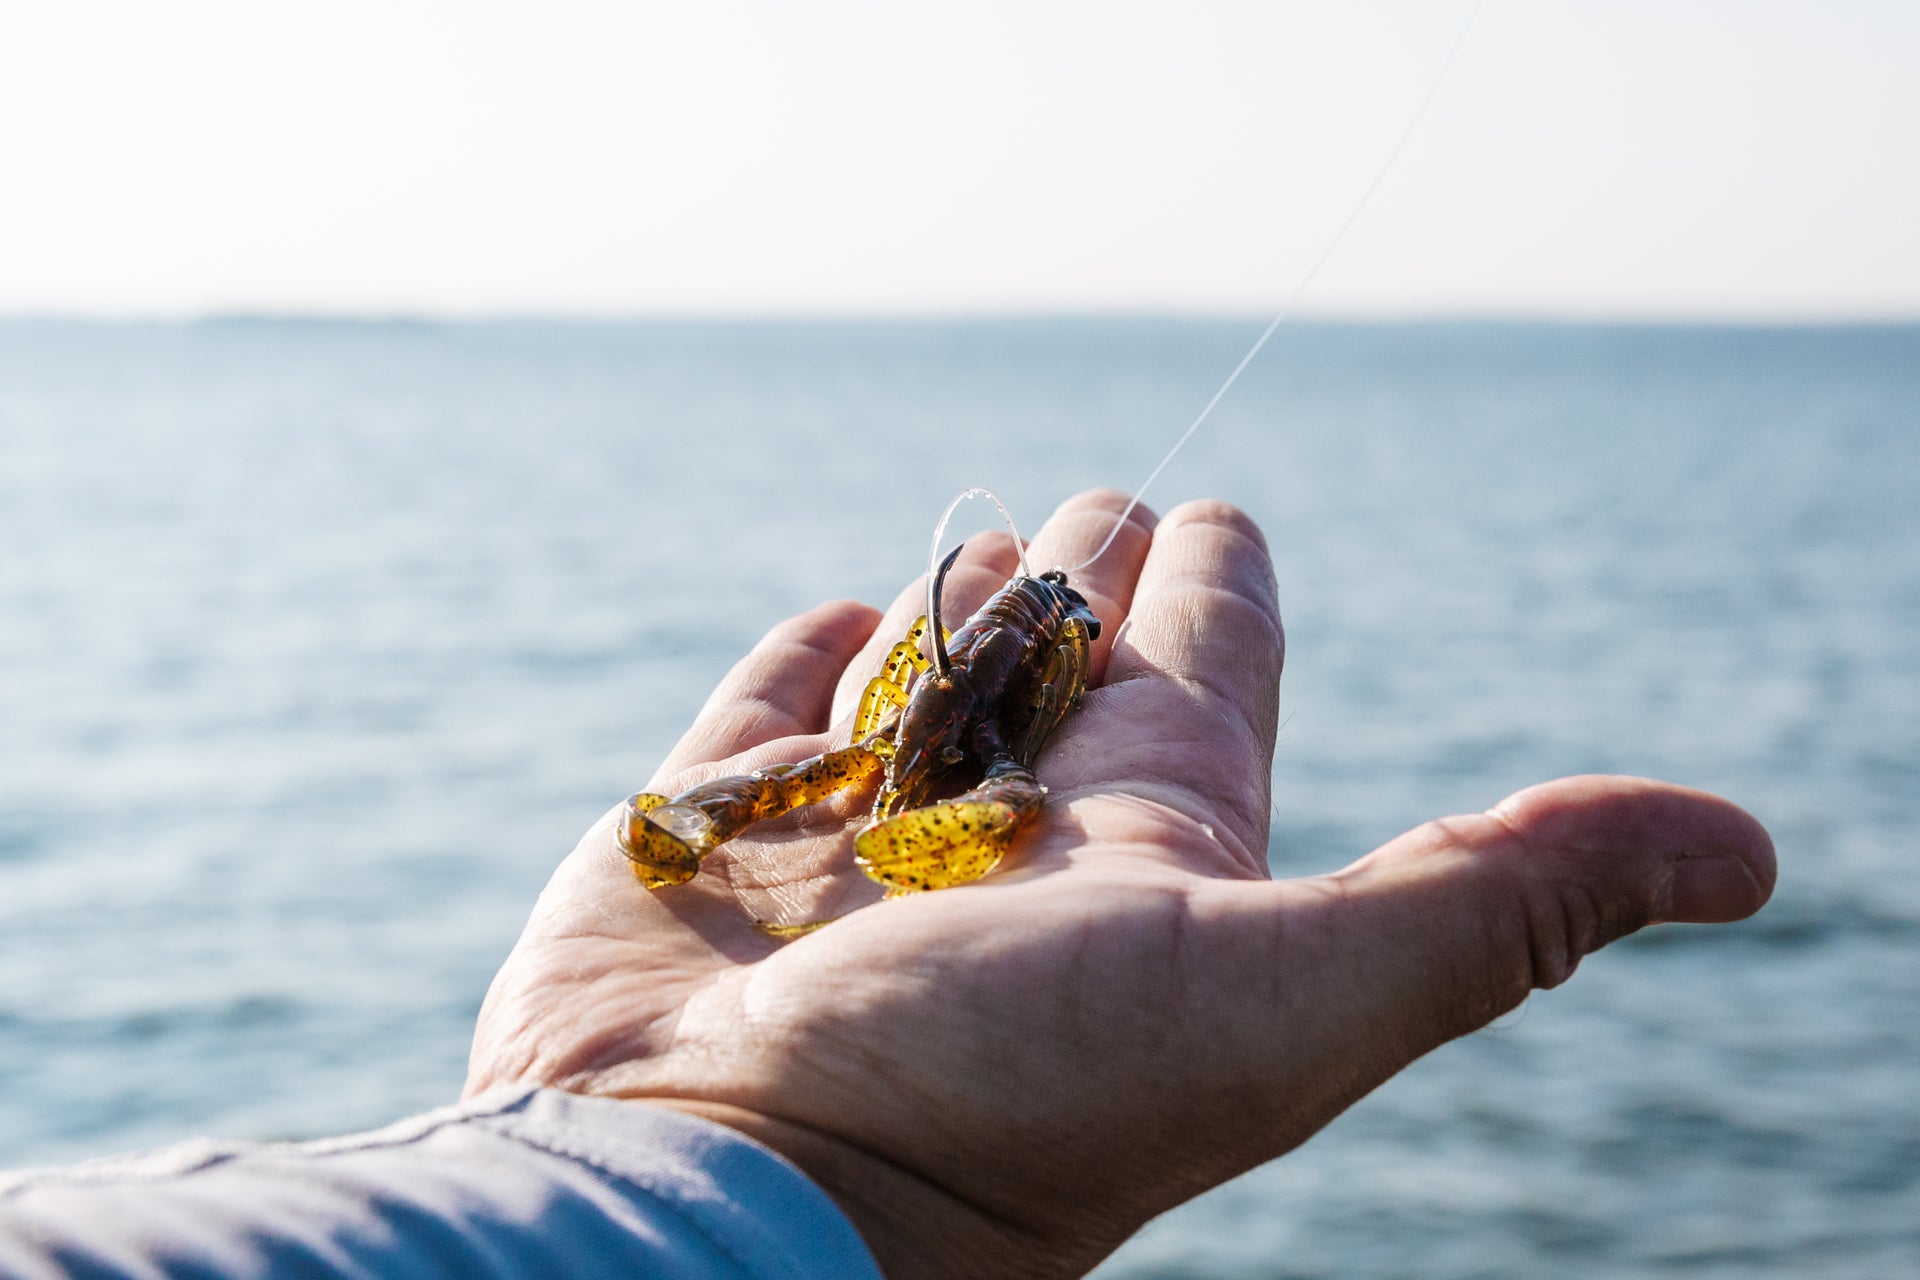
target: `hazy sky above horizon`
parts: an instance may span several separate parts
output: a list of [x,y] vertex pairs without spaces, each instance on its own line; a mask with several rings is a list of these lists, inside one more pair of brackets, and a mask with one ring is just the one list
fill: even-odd
[[[0,27],[0,312],[195,313],[204,311],[778,313],[1178,310],[1272,312],[1323,249],[1394,144],[1458,32],[1473,0],[1359,0],[1341,5],[1237,2],[918,5],[897,0],[475,3],[342,0],[326,5],[71,0],[14,11]],[[1302,304],[1315,313],[1794,318],[1920,316],[1920,6],[1905,0],[1488,1],[1457,65],[1398,166]]]

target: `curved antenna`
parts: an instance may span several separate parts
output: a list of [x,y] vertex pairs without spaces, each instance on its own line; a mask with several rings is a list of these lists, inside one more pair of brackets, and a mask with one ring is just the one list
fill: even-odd
[[992,501],[1005,522],[1012,537],[1017,556],[1019,576],[1031,577],[1024,543],[1007,507],[990,489],[975,486],[962,491],[949,502],[935,528],[930,547],[926,612],[931,624],[931,645],[938,656],[933,659],[945,675],[945,640],[939,620],[939,590],[947,568],[958,555],[959,547],[947,559],[946,564],[940,564],[940,548],[947,527],[954,513],[963,502],[976,497],[985,497]]
[[942,621],[940,609],[943,584],[948,571],[957,559],[964,547],[964,541],[953,549],[941,563],[932,578],[929,594],[928,615],[932,631],[931,652],[934,667],[938,675],[944,677],[949,674],[951,665],[944,641],[946,630]]
[[1293,289],[1279,311],[1189,425],[1137,489],[1097,551],[1065,572],[1075,573],[1093,564],[1107,551],[1148,488],[1205,421],[1279,327],[1287,320],[1303,295],[1357,222],[1398,160],[1429,109],[1455,63],[1486,1],[1476,0],[1435,77],[1386,158],[1324,250]]

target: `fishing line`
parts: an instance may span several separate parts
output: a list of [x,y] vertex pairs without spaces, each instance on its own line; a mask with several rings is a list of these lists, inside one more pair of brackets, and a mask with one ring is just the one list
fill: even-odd
[[[940,561],[940,550],[946,528],[957,508],[964,502],[975,497],[987,497],[997,507],[1011,534],[1018,559],[1018,572],[1021,577],[1031,577],[1025,550],[1025,543],[1019,534],[1010,511],[998,496],[988,489],[976,486],[964,490],[950,501],[937,524],[931,542],[927,580],[927,603],[926,616],[931,622],[939,617],[935,599],[938,580],[937,567]],[[935,634],[930,641],[930,645],[937,646],[943,643],[943,638]]]
[[1284,304],[1198,414],[1137,489],[1097,551],[1065,572],[1076,573],[1095,563],[1108,550],[1149,487],[1195,433],[1297,305],[1303,295],[1357,222],[1403,153],[1453,67],[1486,1],[1476,0],[1440,68],[1393,147],[1334,236],[1287,297]]

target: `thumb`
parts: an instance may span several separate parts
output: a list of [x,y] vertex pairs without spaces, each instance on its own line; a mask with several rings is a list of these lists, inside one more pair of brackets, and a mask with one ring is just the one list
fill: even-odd
[[1755,818],[1715,795],[1644,779],[1587,775],[1543,784],[1516,793],[1482,815],[1440,819],[1399,837],[1334,877],[1357,918],[1353,923],[1380,953],[1373,967],[1380,1012],[1426,1010],[1434,1043],[1469,1032],[1521,1003],[1532,990],[1555,987],[1569,977],[1584,956],[1647,925],[1665,921],[1716,923],[1743,919],[1764,905],[1776,880],[1772,842]]
[[[1737,806],[1707,793],[1644,779],[1590,776],[1545,783],[1515,794],[1482,815],[1441,819],[1406,833],[1336,875],[1267,885],[1221,884],[1216,922],[1239,963],[1266,975],[1267,1019],[1251,1019],[1240,1041],[1242,1069],[1290,1093],[1309,1130],[1422,1054],[1450,1039],[1477,1029],[1521,1003],[1531,990],[1566,981],[1583,956],[1646,925],[1662,921],[1721,922],[1744,918],[1763,906],[1775,882],[1772,842],[1759,823]],[[1308,1098],[1296,1090],[1309,1079],[1329,1087],[1325,1096]]]

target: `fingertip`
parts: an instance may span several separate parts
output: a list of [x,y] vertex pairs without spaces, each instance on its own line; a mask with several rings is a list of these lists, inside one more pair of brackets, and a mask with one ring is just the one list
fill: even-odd
[[1225,500],[1208,498],[1188,501],[1180,504],[1168,512],[1161,524],[1169,527],[1192,524],[1210,525],[1233,532],[1255,544],[1263,556],[1269,554],[1269,547],[1263,532],[1258,525],[1244,510]]
[[663,776],[694,762],[721,759],[778,738],[826,730],[834,684],[875,631],[881,615],[874,608],[853,600],[836,600],[809,609],[775,625],[724,677],[661,769]]
[[1064,500],[1056,510],[1055,517],[1070,516],[1083,511],[1102,512],[1117,516],[1125,511],[1129,523],[1149,531],[1158,523],[1158,516],[1144,503],[1135,502],[1133,495],[1111,487],[1095,487],[1075,494]]
[[1058,506],[1032,540],[1028,563],[1037,572],[1058,566],[1070,567],[1077,580],[1090,582],[1101,592],[1130,596],[1130,586],[1158,521],[1151,509],[1133,503],[1132,496],[1111,488],[1095,488],[1072,495]]
[[1770,897],[1772,884],[1761,880],[1749,860],[1724,854],[1684,859],[1676,865],[1666,895],[1666,906],[1659,916],[1667,922],[1700,923],[1727,923],[1745,919],[1759,910]]
[[1115,667],[1123,673],[1166,672],[1209,679],[1224,671],[1257,675],[1255,694],[1263,706],[1275,702],[1285,654],[1285,634],[1274,571],[1264,538],[1251,518],[1231,503],[1210,499],[1182,503],[1159,521],[1139,574],[1129,636],[1115,646]]
[[1179,504],[1160,521],[1142,578],[1143,590],[1148,578],[1161,579],[1182,590],[1197,587],[1223,587],[1274,614],[1277,621],[1279,611],[1277,583],[1267,542],[1258,524],[1239,507],[1220,499],[1200,499]]
[[1113,641],[1130,609],[1140,569],[1148,553],[1157,519],[1149,509],[1131,505],[1132,497],[1117,490],[1101,488],[1084,491],[1065,499],[1035,535],[1027,556],[1030,570],[1039,574],[1058,567],[1067,570],[1071,586],[1084,597],[1104,626],[1092,649],[1092,680],[1097,684],[1104,673]]
[[803,643],[814,643],[824,647],[858,649],[877,627],[882,615],[879,609],[858,600],[842,599],[827,602],[809,609],[774,628],[770,637]]
[[1003,528],[991,528],[968,536],[959,560],[956,564],[956,572],[974,569],[985,571],[989,576],[1005,578],[1012,575],[1016,570],[1020,556],[1020,549],[1016,547],[1013,535]]

